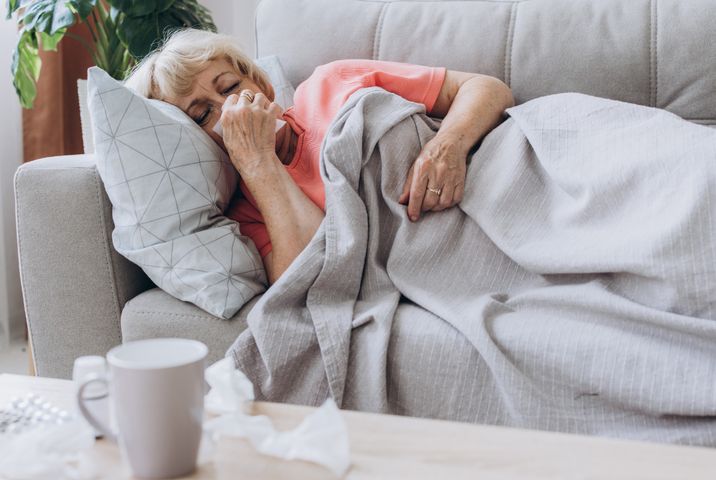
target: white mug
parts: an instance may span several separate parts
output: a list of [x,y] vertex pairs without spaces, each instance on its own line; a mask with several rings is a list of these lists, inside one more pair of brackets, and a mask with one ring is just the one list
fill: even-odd
[[[205,362],[208,351],[206,345],[198,341],[178,338],[161,338],[129,342],[111,349],[107,354],[110,376],[89,378],[76,392],[79,409],[91,425],[119,444],[135,476],[146,478],[171,478],[190,474],[195,470],[202,430]],[[84,390],[97,382],[107,384],[117,432],[94,417],[85,404]]]

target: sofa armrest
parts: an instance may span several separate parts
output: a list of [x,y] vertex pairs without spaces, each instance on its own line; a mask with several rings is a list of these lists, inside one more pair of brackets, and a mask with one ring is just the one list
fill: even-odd
[[92,354],[104,355],[107,350],[121,342],[120,315],[125,302],[152,286],[151,282],[139,268],[119,255],[112,246],[111,235],[113,227],[110,203],[96,169],[93,155],[73,155],[41,159],[22,165],[15,174],[16,215],[20,272],[25,309],[36,372],[41,376],[70,378],[74,359],[78,356]]

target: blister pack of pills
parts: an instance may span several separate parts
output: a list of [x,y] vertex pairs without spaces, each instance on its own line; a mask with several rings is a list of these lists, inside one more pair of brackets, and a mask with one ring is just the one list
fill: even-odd
[[0,434],[12,434],[21,433],[35,427],[45,424],[61,424],[69,421],[73,418],[70,413],[54,405],[35,393],[27,393],[25,396],[13,398],[8,405],[0,409]]

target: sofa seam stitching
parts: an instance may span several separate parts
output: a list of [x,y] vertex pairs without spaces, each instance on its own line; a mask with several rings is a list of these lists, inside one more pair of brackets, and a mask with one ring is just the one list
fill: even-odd
[[254,55],[257,60],[259,57],[259,49],[258,36],[257,21],[260,7],[264,0],[259,0],[256,6],[254,13],[253,25],[254,29],[254,47],[255,51]]
[[[356,1],[367,3],[393,3],[397,2],[410,3],[441,3],[447,0],[357,0]],[[528,0],[448,0],[449,1],[470,1],[473,3],[497,3],[501,4],[512,3],[521,3]]]
[[[48,166],[47,167],[32,165],[32,167],[30,163],[27,163],[23,165],[28,165],[27,169],[32,171],[43,170],[61,171],[78,170],[91,170],[95,168],[94,166],[76,166],[72,167],[68,166],[64,167]],[[52,157],[46,157],[49,158],[54,158]]]
[[380,55],[380,43],[382,35],[383,28],[383,24],[387,8],[390,3],[386,2],[381,7],[376,25],[374,32],[374,36],[372,56],[372,60],[377,60]]
[[514,39],[514,30],[516,18],[516,12],[518,1],[511,4],[510,15],[507,32],[506,33],[505,51],[504,60],[504,68],[503,77],[506,84],[510,87],[511,86],[513,49]]
[[156,315],[181,317],[196,318],[207,319],[207,315],[212,319],[225,320],[221,318],[211,315],[186,314],[161,311],[132,310],[128,308],[127,313],[142,315]]
[[22,236],[20,224],[20,218],[19,211],[21,210],[18,193],[18,185],[20,177],[26,175],[25,169],[21,166],[16,172],[14,178],[15,202],[16,234],[18,246],[18,258],[20,282],[23,300],[23,305],[25,316],[25,321],[28,331],[29,341],[32,354],[33,365],[35,369],[35,373],[38,374],[37,351],[35,347],[34,337],[31,325],[27,299],[27,291],[25,287],[25,276],[23,272],[24,267],[21,261],[22,257]]
[[654,10],[654,0],[650,0],[649,5],[650,12],[649,13],[649,86],[649,104],[652,108],[655,106],[654,95],[654,26],[653,22]]
[[658,57],[659,35],[658,22],[658,0],[654,0],[654,106],[657,107],[658,105],[658,88],[659,84]]
[[101,232],[101,238],[104,249],[105,257],[105,266],[111,280],[111,287],[114,299],[113,306],[117,321],[115,323],[118,336],[121,342],[122,337],[121,330],[121,310],[119,307],[119,295],[116,286],[116,273],[111,260],[111,253],[108,247],[108,241],[106,231],[106,224],[104,218],[104,206],[101,197],[101,193],[98,178],[98,173],[95,167],[94,175],[91,175],[95,184],[97,203],[99,207]]

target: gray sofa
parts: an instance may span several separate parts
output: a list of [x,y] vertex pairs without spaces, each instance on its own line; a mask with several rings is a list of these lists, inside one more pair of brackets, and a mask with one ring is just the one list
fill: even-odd
[[[339,58],[368,58],[445,66],[449,69],[484,73],[499,77],[511,86],[517,102],[553,93],[574,91],[668,109],[684,118],[710,126],[716,126],[716,0],[531,0],[515,1],[481,0],[468,1],[290,0],[263,0],[259,6],[255,23],[257,56],[278,54],[294,86],[309,76],[316,66]],[[245,319],[256,298],[229,322],[212,317],[193,305],[176,300],[155,287],[141,271],[116,253],[111,244],[112,221],[111,207],[90,154],[41,159],[21,166],[15,177],[16,212],[22,287],[37,374],[69,378],[74,357],[86,354],[102,354],[119,342],[157,336],[176,336],[200,339],[210,347],[210,362],[221,357],[245,326]]]

